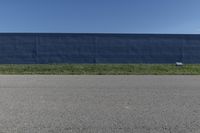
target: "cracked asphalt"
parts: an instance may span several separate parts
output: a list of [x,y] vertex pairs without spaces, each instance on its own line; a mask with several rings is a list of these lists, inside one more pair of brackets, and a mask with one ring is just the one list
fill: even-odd
[[40,76],[36,75],[32,76],[24,75],[2,75],[0,78],[0,133],[200,133],[200,76],[129,76],[124,75],[118,76],[68,76],[46,75]]

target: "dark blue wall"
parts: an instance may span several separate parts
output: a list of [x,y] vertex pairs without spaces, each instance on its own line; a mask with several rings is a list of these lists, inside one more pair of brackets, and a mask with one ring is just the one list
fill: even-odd
[[74,34],[52,33],[0,33],[0,64],[29,64],[62,63],[173,63],[177,62],[190,63],[200,63],[200,35],[192,35],[148,34]]

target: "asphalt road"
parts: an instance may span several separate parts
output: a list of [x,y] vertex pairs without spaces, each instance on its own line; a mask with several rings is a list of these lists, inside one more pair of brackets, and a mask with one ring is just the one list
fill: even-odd
[[0,133],[200,133],[200,76],[0,76]]

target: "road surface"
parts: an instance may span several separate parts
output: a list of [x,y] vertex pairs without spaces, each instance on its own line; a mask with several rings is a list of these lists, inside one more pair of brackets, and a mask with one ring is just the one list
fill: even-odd
[[48,76],[17,76],[11,75],[9,76],[0,76],[0,133],[200,133],[200,76]]

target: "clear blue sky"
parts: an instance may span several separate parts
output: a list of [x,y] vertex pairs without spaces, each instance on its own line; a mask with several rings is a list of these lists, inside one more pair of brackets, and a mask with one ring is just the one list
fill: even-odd
[[200,0],[0,0],[0,32],[74,32],[83,33],[87,32],[92,33],[174,33],[195,34],[200,33]]

